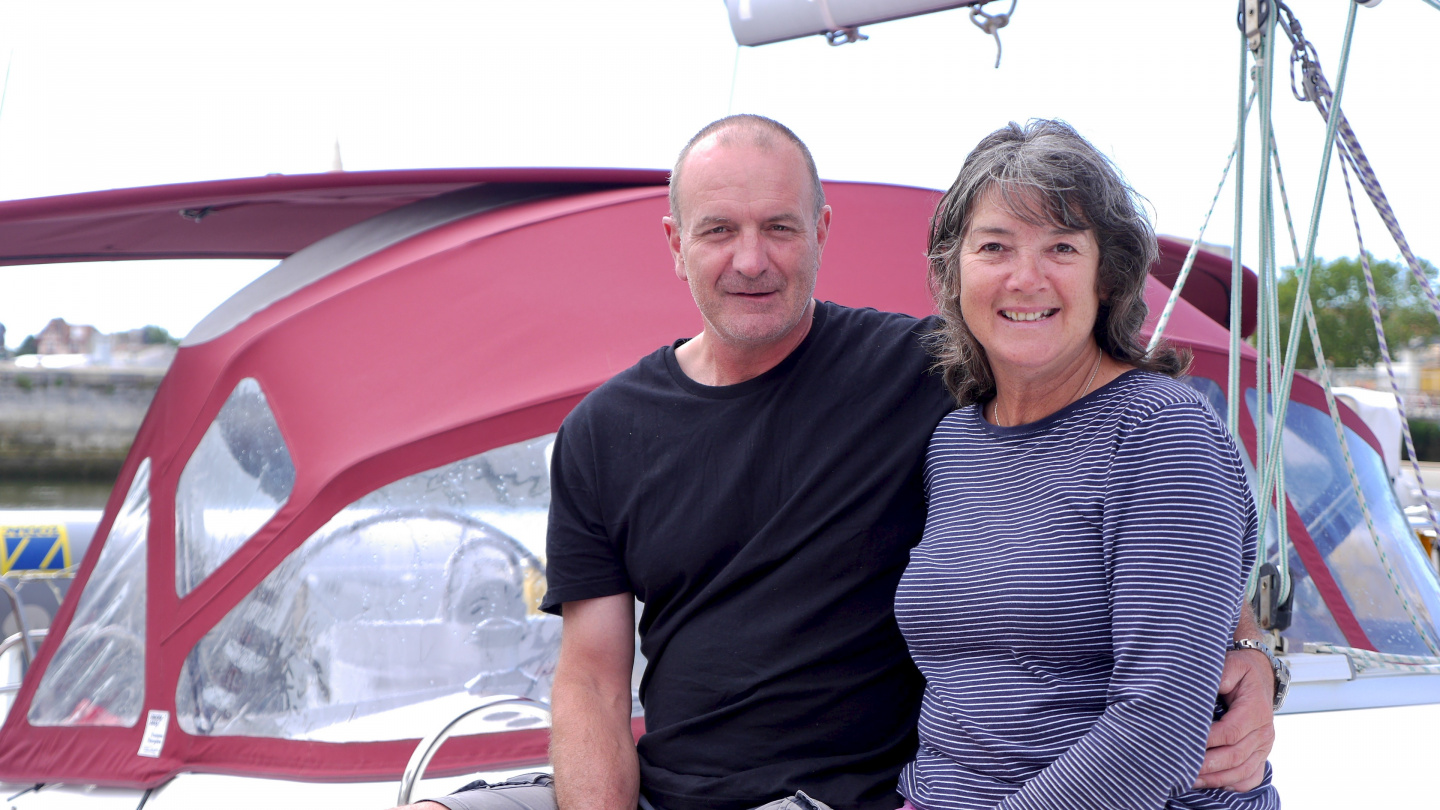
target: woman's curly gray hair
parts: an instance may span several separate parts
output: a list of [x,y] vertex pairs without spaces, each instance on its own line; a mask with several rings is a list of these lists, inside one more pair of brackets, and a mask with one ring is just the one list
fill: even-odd
[[1099,251],[1097,288],[1100,304],[1093,333],[1101,349],[1113,359],[1143,369],[1178,377],[1188,366],[1189,356],[1163,343],[1147,354],[1138,334],[1148,312],[1143,293],[1148,270],[1158,257],[1157,239],[1137,193],[1127,184],[1111,161],[1067,124],[1061,121],[1038,119],[1021,126],[1013,122],[985,137],[966,158],[958,177],[942,199],[932,221],[928,253],[930,286],[944,324],[933,334],[931,347],[946,383],[960,405],[987,401],[995,396],[995,382],[984,350],[964,323],[960,307],[960,245],[968,231],[976,203],[993,190],[1012,213],[1028,223],[1093,232]]

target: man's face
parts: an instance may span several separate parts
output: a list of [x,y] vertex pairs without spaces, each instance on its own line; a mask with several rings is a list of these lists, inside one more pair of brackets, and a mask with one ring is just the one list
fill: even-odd
[[759,348],[782,341],[799,326],[813,294],[821,254],[828,235],[830,212],[828,205],[816,218],[810,181],[802,156],[792,144],[782,142],[766,148],[750,143],[743,133],[732,143],[719,143],[712,137],[694,146],[682,167],[678,199],[680,223],[667,216],[664,221],[678,277],[687,282],[704,319],[707,335],[738,348]]

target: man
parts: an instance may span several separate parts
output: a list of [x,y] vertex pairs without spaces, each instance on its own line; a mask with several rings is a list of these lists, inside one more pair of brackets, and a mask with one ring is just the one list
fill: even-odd
[[[639,804],[665,810],[742,810],[803,792],[840,810],[892,810],[900,805],[894,779],[915,748],[914,724],[922,685],[893,619],[893,590],[925,522],[920,466],[931,429],[953,404],[919,341],[934,325],[903,316],[817,303],[811,295],[832,219],[809,150],[783,125],[758,116],[734,116],[706,126],[682,151],[671,180],[671,214],[663,220],[678,278],[688,283],[705,322],[701,335],[650,355],[594,392],[565,420],[554,453],[546,610],[563,609],[564,635],[552,693],[554,792],[563,810],[629,810]],[[1247,788],[1259,782],[1270,743],[1270,666],[1259,652],[1233,654],[1223,686],[1235,707],[1214,729],[1202,784]],[[629,730],[635,598],[645,605],[639,628],[648,665],[642,690],[648,732],[636,745]],[[452,808],[511,806],[524,793],[550,801],[548,789],[526,788],[463,793],[437,800]]]

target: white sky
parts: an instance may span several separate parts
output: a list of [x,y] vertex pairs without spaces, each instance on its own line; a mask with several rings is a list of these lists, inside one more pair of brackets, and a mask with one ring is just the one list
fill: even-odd
[[[1004,40],[1004,62],[993,70],[994,46],[960,10],[867,27],[868,42],[833,49],[818,37],[756,48],[736,48],[722,0],[527,0],[272,2],[0,0],[0,71],[10,61],[9,89],[0,116],[0,200],[144,185],[328,169],[337,137],[348,170],[467,166],[575,166],[666,167],[690,133],[726,112],[758,112],[786,122],[809,143],[826,178],[946,187],[975,141],[1009,119],[1063,117],[1112,156],[1152,204],[1160,232],[1193,237],[1212,197],[1235,133],[1239,51],[1234,2],[1021,0]],[[1344,106],[1418,255],[1440,262],[1437,72],[1431,55],[1440,27],[1440,13],[1419,0],[1388,0],[1376,9],[1360,9]],[[56,315],[111,331],[155,323],[178,335],[271,263],[149,263],[0,268],[0,319],[12,347]],[[1300,228],[1311,208],[1323,129],[1318,113],[1288,95],[1287,46],[1280,53],[1274,123]],[[1334,85],[1347,4],[1338,0],[1290,0]],[[1337,168],[1327,198],[1319,256],[1355,255],[1356,249]],[[1367,246],[1382,258],[1399,255],[1362,199]],[[1227,187],[1206,240],[1232,242],[1233,196]],[[1258,188],[1258,148],[1251,143],[1246,187]],[[1252,192],[1244,259],[1255,264]],[[837,210],[835,227],[862,227]],[[1291,263],[1283,231],[1279,259]]]

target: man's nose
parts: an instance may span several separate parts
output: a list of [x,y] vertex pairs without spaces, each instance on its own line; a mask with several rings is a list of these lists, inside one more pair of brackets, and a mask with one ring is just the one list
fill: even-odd
[[732,258],[732,265],[736,271],[751,277],[761,275],[767,269],[768,261],[763,240],[758,233],[751,231],[742,231],[736,242],[735,252]]

